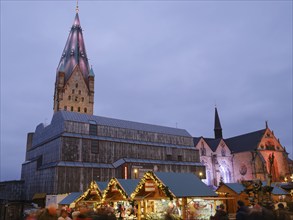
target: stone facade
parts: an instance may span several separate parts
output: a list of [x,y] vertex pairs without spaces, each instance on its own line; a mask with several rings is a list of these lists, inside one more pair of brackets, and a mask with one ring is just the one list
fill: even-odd
[[71,111],[83,113],[88,114],[93,114],[94,94],[94,77],[89,77],[90,82],[88,87],[78,66],[77,65],[67,82],[65,82],[64,73],[60,72],[57,74],[54,101],[54,110],[55,112],[59,110]]
[[[275,137],[273,131],[270,130],[266,123],[266,128],[261,130],[225,139],[221,138],[216,138],[214,139],[201,137],[199,138],[194,138],[195,147],[200,153],[200,160],[206,167],[206,179],[203,180],[206,184],[211,185],[218,186],[220,181],[227,183],[239,182],[245,180],[259,179],[263,181],[268,180],[268,176],[271,172],[273,182],[284,181],[285,177],[289,178],[292,173],[289,162],[288,155],[285,148],[281,144],[279,140]],[[271,168],[270,166],[269,157],[273,155],[275,157]]]

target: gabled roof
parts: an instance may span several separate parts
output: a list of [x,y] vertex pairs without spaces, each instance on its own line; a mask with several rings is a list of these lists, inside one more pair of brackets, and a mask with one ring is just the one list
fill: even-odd
[[[86,82],[88,82],[88,78],[90,71],[90,69],[84,41],[78,13],[77,12],[72,26],[69,35],[64,49],[58,66],[57,68],[57,72],[64,72],[65,74],[65,81],[67,81],[71,75],[76,65],[78,65]],[[92,72],[91,75],[93,75]]]
[[186,197],[207,197],[212,196],[210,197],[217,196],[217,195],[214,191],[202,182],[198,177],[191,173],[183,173],[163,172],[154,172],[154,173],[158,179],[160,179],[163,184],[165,184],[174,195],[179,198]]
[[60,204],[58,205],[69,205],[75,201],[77,199],[84,193],[81,192],[73,192],[71,193],[58,203]]
[[139,182],[139,179],[117,179],[117,180],[129,197],[131,194],[135,189]]
[[100,191],[101,192],[102,192],[106,189],[108,182],[95,181],[95,182],[98,187]]
[[225,185],[238,194],[239,194],[244,191],[245,187],[240,183],[224,183]]
[[193,137],[193,142],[195,147],[197,145],[201,139],[202,138],[204,137]]
[[220,143],[220,141],[223,139],[219,138],[217,139],[209,138],[204,138],[204,139],[209,146],[213,152],[215,152]]
[[225,142],[232,152],[239,152],[252,151],[256,149],[262,138],[265,133],[266,129],[262,129],[257,131],[241,135],[226,139],[224,139]]

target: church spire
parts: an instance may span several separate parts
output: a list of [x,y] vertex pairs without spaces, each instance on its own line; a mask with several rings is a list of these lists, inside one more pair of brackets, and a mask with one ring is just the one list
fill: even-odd
[[85,80],[88,83],[87,79],[90,71],[90,68],[86,51],[85,46],[82,30],[80,23],[78,11],[79,11],[78,6],[78,2],[76,8],[76,13],[74,21],[72,26],[65,46],[58,66],[57,68],[57,72],[59,72],[62,66],[64,69],[65,77],[65,81],[67,81],[71,75],[76,65],[78,65]]
[[66,43],[59,63],[57,69],[55,86],[54,103],[54,112],[62,110],[89,114],[93,114],[94,94],[94,80],[95,76],[93,71],[89,64],[85,47],[85,45],[81,25],[80,26],[78,1],[77,0],[76,8],[76,12],[74,20]]
[[220,122],[219,116],[218,114],[217,107],[215,107],[215,115],[214,130],[214,135],[216,139],[218,138],[222,138],[222,128]]

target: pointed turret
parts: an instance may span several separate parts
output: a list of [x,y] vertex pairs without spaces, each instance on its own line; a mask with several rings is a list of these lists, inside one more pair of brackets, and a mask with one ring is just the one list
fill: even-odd
[[68,80],[72,73],[76,65],[78,65],[86,82],[90,71],[90,70],[86,51],[81,27],[78,13],[77,12],[72,26],[65,46],[58,66],[57,68],[57,72],[59,72],[63,67],[65,74],[65,80]]
[[76,8],[76,14],[66,43],[59,63],[57,69],[55,86],[54,103],[54,110],[55,112],[60,110],[71,111],[89,114],[93,114],[94,94],[94,80],[95,76],[93,71],[89,64],[85,47],[85,45],[79,18],[78,9],[78,5]]
[[215,109],[215,116],[214,131],[214,135],[216,139],[218,138],[222,138],[222,130],[219,117],[218,112],[216,106]]

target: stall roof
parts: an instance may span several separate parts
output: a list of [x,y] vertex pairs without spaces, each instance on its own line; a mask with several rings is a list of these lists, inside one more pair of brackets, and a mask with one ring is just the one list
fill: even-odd
[[245,189],[243,185],[239,183],[224,183],[225,185],[238,194],[239,194],[245,190],[243,189]]
[[75,201],[77,199],[84,193],[81,192],[73,192],[71,193],[58,203],[60,204],[58,205],[69,205]]
[[200,180],[198,177],[191,173],[183,173],[163,172],[154,172],[154,173],[158,179],[160,179],[163,184],[168,187],[171,192],[177,197],[213,197],[213,196],[217,197],[217,194]]
[[277,195],[290,195],[290,193],[289,193],[280,187],[275,184],[272,184],[273,188],[274,187],[272,191],[272,194]]
[[117,180],[123,188],[125,192],[126,192],[129,197],[133,191],[134,191],[137,186],[139,182],[139,180],[137,179],[117,179]]
[[96,183],[98,187],[101,192],[105,190],[107,188],[108,182],[95,181],[95,183]]

